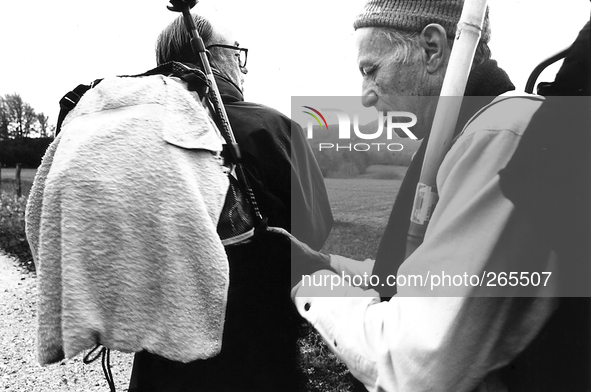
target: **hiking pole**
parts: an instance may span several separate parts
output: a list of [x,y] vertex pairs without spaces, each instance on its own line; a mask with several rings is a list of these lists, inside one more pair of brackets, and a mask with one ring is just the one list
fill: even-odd
[[189,11],[197,4],[198,0],[170,0],[170,5],[166,7],[173,12],[182,12],[185,26],[190,36],[190,42],[194,53],[198,56],[206,76],[210,84],[210,90],[209,97],[212,103],[220,125],[221,131],[225,137],[230,153],[234,162],[238,178],[242,183],[254,212],[257,223],[263,222],[263,218],[260,211],[254,194],[243,169],[240,163],[241,157],[240,151],[233,132],[215,80],[213,72],[211,68],[204,43],[197,30],[193,17]]
[[428,142],[419,181],[417,186],[407,239],[406,257],[410,256],[422,242],[432,213],[438,200],[438,195],[436,187],[436,176],[439,168],[451,144],[459,113],[468,78],[471,68],[477,44],[480,39],[486,8],[487,0],[465,0],[456,32],[455,40],[450,57]]

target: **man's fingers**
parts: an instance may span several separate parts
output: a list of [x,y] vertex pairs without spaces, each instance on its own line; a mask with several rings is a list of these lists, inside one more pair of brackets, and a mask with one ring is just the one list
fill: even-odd
[[289,232],[282,228],[278,227],[269,226],[268,228],[267,226],[267,231],[275,233],[284,235],[291,239],[292,235]]

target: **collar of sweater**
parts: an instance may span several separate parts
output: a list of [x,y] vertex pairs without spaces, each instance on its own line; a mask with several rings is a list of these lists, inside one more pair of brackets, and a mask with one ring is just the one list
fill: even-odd
[[470,74],[467,82],[465,96],[497,96],[506,92],[509,91],[515,90],[515,87],[510,80],[506,72],[498,66],[496,60],[488,60],[474,67]]

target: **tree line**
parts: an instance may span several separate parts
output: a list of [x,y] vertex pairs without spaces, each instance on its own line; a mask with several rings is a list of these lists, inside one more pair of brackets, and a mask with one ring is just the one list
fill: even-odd
[[53,137],[55,126],[49,124],[49,118],[43,113],[37,113],[30,104],[24,101],[18,93],[0,96],[0,140],[31,138],[44,138]]
[[[420,143],[409,139],[402,139],[396,136],[392,139],[387,139],[385,135],[374,140],[368,140],[362,139],[355,135],[351,127],[351,139],[339,139],[339,126],[331,124],[324,130],[317,126],[313,127],[313,138],[308,140],[324,177],[339,177],[343,178],[360,176],[364,174],[367,168],[373,165],[400,166],[408,166]],[[366,134],[374,132],[377,128],[377,121],[372,123],[360,126],[360,131]]]

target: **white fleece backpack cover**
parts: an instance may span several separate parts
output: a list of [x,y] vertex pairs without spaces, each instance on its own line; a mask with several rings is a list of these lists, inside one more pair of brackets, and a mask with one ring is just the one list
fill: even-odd
[[159,75],[153,76],[108,78],[87,92],[65,119],[61,133],[49,147],[37,172],[26,210],[26,231],[37,269],[38,283],[38,360],[42,365],[72,357],[98,343],[108,348],[125,352],[149,351],[172,360],[184,362],[212,357],[220,352],[229,279],[227,257],[215,229],[228,187],[227,177],[219,155],[223,141],[207,112],[198,100],[179,80]]

